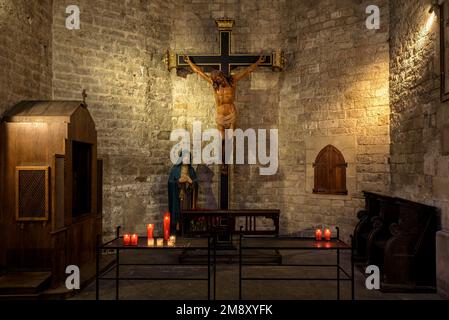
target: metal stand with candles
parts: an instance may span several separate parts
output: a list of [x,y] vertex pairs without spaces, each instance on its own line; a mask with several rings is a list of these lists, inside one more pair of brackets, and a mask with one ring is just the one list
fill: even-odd
[[[115,299],[119,301],[119,289],[120,281],[124,280],[129,281],[156,281],[167,280],[186,281],[190,282],[195,281],[203,281],[207,282],[207,300],[215,299],[216,293],[216,262],[215,237],[210,233],[207,238],[193,239],[178,239],[173,236],[169,237],[169,242],[165,246],[163,238],[158,238],[156,245],[152,241],[152,245],[147,245],[148,239],[138,242],[136,246],[130,245],[125,245],[123,241],[123,236],[120,236],[120,228],[118,226],[115,238],[103,244],[100,236],[97,237],[96,256],[96,300],[100,300],[100,281],[115,281]],[[207,261],[203,264],[195,263],[189,264],[169,263],[165,264],[155,263],[123,263],[120,259],[120,252],[124,250],[140,250],[173,251],[183,251],[187,250],[198,251],[202,250],[207,252]],[[167,269],[174,266],[173,276],[169,278],[155,277],[138,277],[138,267],[153,266],[162,266]],[[101,250],[115,250],[116,258],[115,263],[107,268],[105,271],[100,271]],[[203,267],[207,269],[207,277],[200,277],[205,273],[199,272],[199,276],[193,277],[182,277],[183,273],[179,273],[179,268],[185,267],[189,268],[193,266],[198,268]],[[132,277],[128,277],[121,274],[120,270],[123,265],[136,268],[136,271]]]

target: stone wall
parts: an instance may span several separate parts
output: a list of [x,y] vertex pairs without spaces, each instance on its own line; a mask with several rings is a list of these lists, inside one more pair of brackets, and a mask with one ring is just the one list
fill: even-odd
[[[83,88],[88,92],[87,102],[98,128],[99,154],[105,161],[104,202],[104,231],[109,237],[118,224],[128,231],[143,232],[144,223],[158,221],[167,207],[166,185],[169,169],[170,132],[177,128],[191,129],[193,120],[201,121],[204,130],[215,126],[215,111],[212,90],[202,79],[186,70],[168,72],[162,60],[163,53],[168,49],[180,53],[218,53],[218,34],[214,20],[223,17],[234,18],[232,52],[237,53],[270,52],[278,48],[285,50],[287,61],[285,70],[280,73],[261,68],[239,84],[237,94],[238,128],[279,129],[279,171],[274,176],[259,176],[259,166],[233,166],[231,180],[231,208],[278,208],[282,210],[281,233],[293,233],[318,225],[340,226],[345,239],[352,232],[358,208],[363,207],[362,190],[376,191],[395,195],[441,208],[441,229],[437,237],[438,286],[440,293],[449,295],[449,157],[442,154],[442,132],[449,124],[448,102],[440,103],[438,22],[429,12],[430,0],[378,0],[381,11],[381,30],[370,31],[365,28],[366,8],[371,2],[363,0],[261,0],[105,1],[78,0],[81,11],[81,30],[65,29],[66,7],[73,1],[65,0],[24,1],[0,0],[0,114],[22,99],[80,99]],[[339,148],[348,163],[348,196],[320,196],[313,194],[313,163],[320,150],[329,143]],[[216,207],[218,199],[218,166],[197,166],[200,179],[200,207]]]
[[98,130],[99,157],[104,158],[104,227],[105,235],[111,235],[117,225],[121,225],[124,231],[144,232],[144,223],[161,220],[162,213],[167,209],[167,195],[166,188],[168,173],[170,167],[169,152],[170,145],[167,132],[171,130],[171,90],[170,77],[162,61],[162,55],[169,46],[171,3],[163,0],[157,1],[95,1],[95,4],[87,0],[77,1],[81,11],[81,30],[68,30],[65,26],[66,13],[64,9],[74,1],[55,0],[54,11],[54,99],[81,99],[81,90],[86,89],[88,94],[87,101]]
[[391,61],[390,65],[391,71],[390,89],[391,95],[391,165],[392,191],[394,195],[436,206],[441,209],[441,230],[437,235],[437,275],[439,293],[449,296],[449,156],[442,156],[442,129],[449,124],[449,102],[440,103],[439,50],[439,27],[438,18],[433,14],[429,13],[430,1],[423,0],[415,1],[399,0],[391,2]]
[[[277,175],[265,177],[259,175],[257,166],[237,166],[232,170],[231,207],[262,208],[280,208],[282,212],[282,233],[291,233],[320,224],[341,226],[345,238],[352,230],[357,209],[363,205],[361,190],[385,192],[389,189],[390,108],[388,91],[389,52],[391,56],[392,155],[391,160],[392,191],[396,195],[442,207],[442,228],[448,230],[447,197],[444,193],[448,182],[447,158],[440,155],[439,135],[447,115],[447,107],[438,103],[439,91],[435,28],[426,29],[428,6],[427,2],[391,1],[392,49],[388,44],[390,9],[386,0],[380,2],[382,17],[380,31],[368,31],[364,25],[367,1],[218,1],[192,0],[173,3],[100,2],[92,9],[82,1],[82,27],[80,31],[69,31],[64,28],[64,8],[69,2],[58,0],[55,5],[55,27],[54,88],[55,98],[79,98],[83,87],[89,91],[88,101],[99,130],[100,153],[105,159],[105,230],[110,233],[117,224],[131,227],[159,217],[167,207],[165,186],[168,169],[169,132],[177,127],[191,129],[192,120],[200,120],[205,128],[213,127],[215,115],[213,96],[209,86],[196,75],[184,71],[167,73],[160,58],[165,49],[186,53],[218,53],[218,39],[214,19],[226,16],[236,20],[233,36],[233,53],[269,51],[282,47],[288,60],[284,73],[261,69],[240,83],[237,95],[240,128],[279,128],[280,167]],[[312,165],[319,150],[329,143],[339,147],[348,162],[348,196],[317,196],[312,193],[313,171]],[[218,201],[217,166],[199,166],[201,207],[214,207]],[[442,292],[447,286],[447,233],[441,231],[438,236],[439,258],[439,287]]]
[[[388,9],[386,0],[380,2],[382,9],[382,28],[378,31],[368,31],[365,27],[367,1],[346,0],[306,1],[225,1],[188,0],[179,2],[161,1],[97,1],[94,6],[87,0],[80,1],[81,30],[66,30],[65,25],[67,0],[55,0],[53,29],[39,32],[39,37],[53,33],[53,55],[53,99],[81,99],[81,90],[86,89],[88,93],[87,101],[99,132],[99,155],[105,159],[104,224],[107,235],[118,225],[141,232],[145,222],[159,219],[167,205],[166,182],[170,166],[169,151],[173,143],[168,141],[171,130],[184,127],[190,130],[193,120],[201,120],[204,129],[215,126],[215,111],[212,91],[209,85],[196,75],[185,71],[168,73],[161,58],[166,49],[184,53],[218,53],[218,34],[214,20],[223,16],[235,19],[232,48],[233,53],[270,52],[280,47],[285,51],[288,62],[285,71],[277,73],[269,69],[260,69],[239,83],[237,95],[238,128],[279,129],[280,165],[278,173],[272,176],[259,176],[259,166],[234,166],[231,179],[231,208],[279,208],[282,212],[282,233],[292,233],[318,224],[339,225],[347,238],[354,224],[356,210],[363,205],[361,190],[384,191],[389,185],[388,31]],[[348,196],[317,196],[312,193],[313,171],[312,165],[319,150],[330,142],[339,147],[348,162]],[[202,183],[200,187],[200,207],[215,207],[218,199],[218,167],[201,165],[197,169]]]
[[[219,34],[214,19],[226,17],[235,19],[235,26],[232,32],[232,46],[231,53],[249,53],[258,54],[262,52],[269,53],[282,46],[283,40],[281,33],[281,5],[284,1],[222,1],[197,0],[193,1],[184,1],[175,7],[172,41],[172,48],[175,52],[192,54],[219,53]],[[244,130],[248,128],[261,129],[278,128],[278,118],[279,91],[281,74],[260,67],[254,74],[238,83],[236,108],[238,113],[237,127]],[[177,120],[178,127],[183,127],[185,122],[189,124],[195,120],[201,121],[204,129],[215,127],[215,103],[211,86],[195,74],[189,73],[185,77],[173,76],[173,86],[174,116]],[[231,208],[255,208],[260,207],[277,208],[278,204],[272,184],[265,179],[261,179],[257,166],[243,165],[232,167],[230,203]],[[208,207],[215,207],[219,199],[218,188],[219,171],[217,166],[200,166],[199,170],[208,174],[208,182],[200,187],[200,194],[204,197],[202,204]]]
[[[368,30],[365,26],[367,1],[292,1],[287,3],[284,14],[285,25],[281,28],[288,34],[286,46],[288,63],[283,82],[278,110],[280,133],[280,178],[276,183],[279,202],[282,210],[284,231],[291,232],[321,224],[339,226],[345,239],[353,232],[357,209],[363,206],[361,190],[386,192],[389,185],[389,109],[388,86],[389,68],[388,23],[388,1],[377,1],[382,13],[380,30]],[[320,150],[330,143],[341,151],[347,163],[347,196],[323,196],[313,194],[313,164]]]
[[0,116],[19,101],[30,99],[51,99],[52,62],[52,41],[51,37],[52,19],[52,0],[35,1],[17,0],[0,0],[0,64],[1,68],[0,79]]
[[[218,53],[218,38],[214,20],[223,16],[233,18],[236,22],[233,32],[233,53],[271,51],[281,47],[286,53],[288,63],[285,72],[275,73],[268,69],[259,69],[247,79],[240,82],[237,93],[238,128],[279,129],[280,165],[278,173],[272,176],[259,176],[259,166],[240,165],[234,166],[231,178],[231,208],[278,208],[282,210],[281,233],[291,233],[320,224],[339,225],[346,237],[352,232],[357,208],[362,207],[361,190],[384,191],[389,186],[389,168],[388,163],[389,143],[388,66],[388,12],[387,1],[381,1],[383,26],[380,31],[368,31],[365,27],[365,10],[369,3],[357,1],[245,1],[186,1],[176,7],[172,41],[174,50],[178,52],[199,53]],[[307,144],[315,146],[316,139],[339,146],[349,164],[348,173],[350,192],[349,196],[313,196],[307,175],[319,150],[311,150],[307,156]],[[206,122],[206,126],[214,126],[213,96],[210,89],[197,75],[191,74],[185,78],[173,77],[174,107],[189,119],[198,119]],[[195,97],[188,93],[195,92]]]

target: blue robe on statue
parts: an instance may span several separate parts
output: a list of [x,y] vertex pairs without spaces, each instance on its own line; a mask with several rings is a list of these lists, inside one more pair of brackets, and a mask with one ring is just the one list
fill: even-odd
[[[180,186],[177,184],[181,176],[181,171],[182,163],[178,164],[179,165],[174,165],[171,169],[168,182],[169,207],[171,226],[171,233],[176,233],[176,228],[179,222],[180,227],[183,221],[180,221],[181,209],[181,202],[179,197],[180,193]],[[189,175],[193,182],[188,191],[185,198],[191,197],[192,193],[198,190],[198,179],[195,171],[191,164],[188,164],[189,168]]]

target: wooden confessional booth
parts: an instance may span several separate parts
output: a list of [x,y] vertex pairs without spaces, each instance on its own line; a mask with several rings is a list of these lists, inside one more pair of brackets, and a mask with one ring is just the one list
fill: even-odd
[[18,104],[3,116],[0,128],[0,265],[4,272],[15,271],[50,271],[52,288],[59,285],[66,280],[65,268],[69,265],[78,265],[81,273],[95,264],[96,236],[102,232],[102,163],[97,158],[97,135],[94,122],[86,106],[80,101],[26,101]]

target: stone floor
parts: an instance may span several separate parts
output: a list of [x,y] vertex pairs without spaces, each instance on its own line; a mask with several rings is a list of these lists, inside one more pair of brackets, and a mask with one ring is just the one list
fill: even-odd
[[[317,300],[336,299],[336,286],[335,282],[317,281],[250,281],[243,285],[243,299],[266,300],[284,299],[288,300],[311,299]],[[120,282],[120,299],[171,300],[188,300],[207,299],[207,281],[129,281],[125,280]],[[334,268],[324,268],[296,267],[292,268],[291,267],[245,267],[243,276],[260,277],[265,276],[288,277],[336,277],[336,272]],[[152,277],[172,277],[174,270],[180,277],[207,277],[207,268],[198,266],[152,267],[137,266],[121,266],[122,276],[135,277],[147,276]],[[442,299],[437,294],[431,293],[383,293],[379,291],[366,289],[364,276],[356,267],[356,286],[355,291],[356,299],[369,300],[429,300]],[[217,267],[217,283],[216,300],[234,300],[238,298],[238,264],[220,263]],[[335,263],[335,253],[328,252],[305,251],[301,252],[282,251],[283,263],[310,264],[330,264]],[[121,263],[177,263],[179,256],[176,252],[153,252],[135,251],[124,253],[121,257]],[[100,285],[101,299],[114,299],[115,290],[114,281],[103,280]],[[95,299],[95,282],[90,284],[72,299],[84,300]],[[342,299],[350,299],[350,281],[342,285],[341,295]],[[341,258],[342,266],[350,272],[350,256],[342,253]]]

